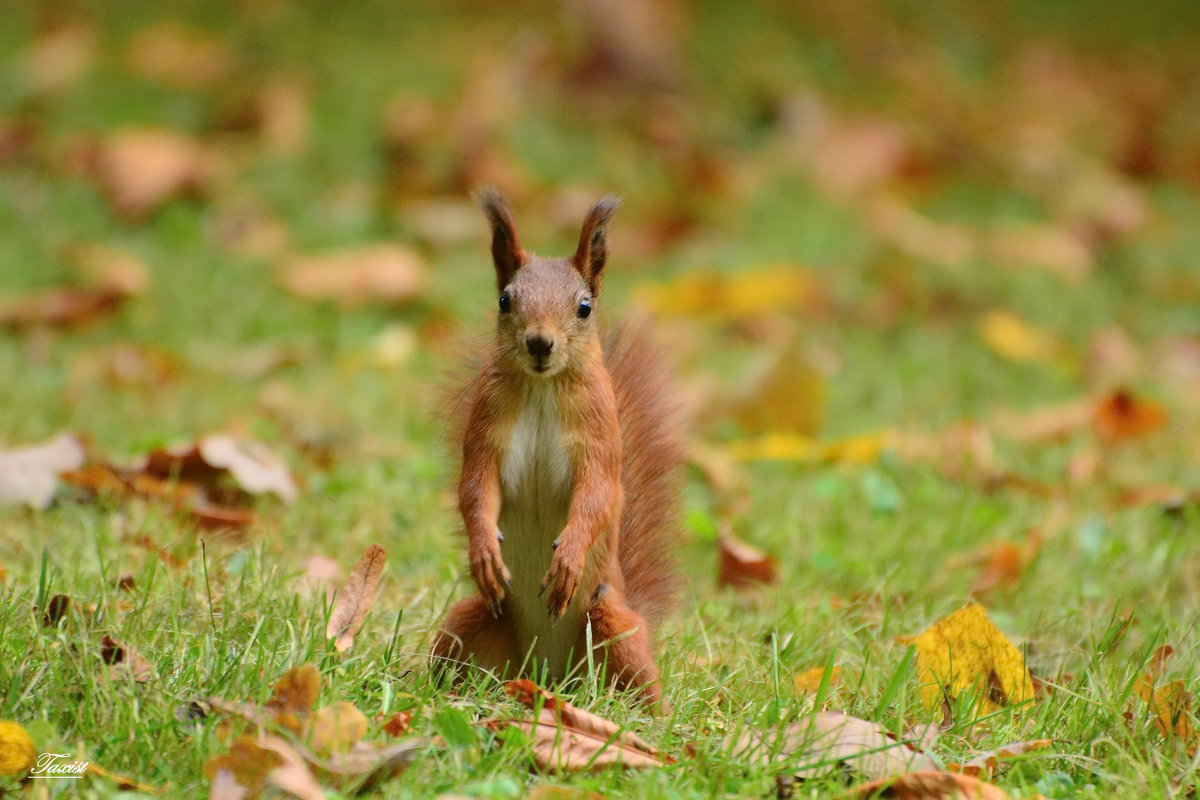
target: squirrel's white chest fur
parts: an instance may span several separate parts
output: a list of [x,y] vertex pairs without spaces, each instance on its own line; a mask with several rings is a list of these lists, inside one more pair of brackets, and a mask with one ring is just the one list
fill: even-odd
[[573,603],[562,619],[554,623],[549,617],[544,596],[539,596],[539,586],[550,565],[554,552],[552,544],[560,535],[567,521],[573,486],[573,464],[563,433],[560,411],[553,388],[548,381],[531,381],[500,462],[501,500],[499,528],[504,537],[501,553],[512,574],[513,587],[509,605],[521,649],[537,660],[547,659],[551,674],[560,676],[567,667],[564,656],[574,644],[581,621],[578,603]]

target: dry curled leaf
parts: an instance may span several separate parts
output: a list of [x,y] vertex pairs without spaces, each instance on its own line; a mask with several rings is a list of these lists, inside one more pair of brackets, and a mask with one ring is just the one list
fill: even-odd
[[304,299],[334,301],[345,307],[355,307],[371,302],[402,306],[410,303],[423,293],[426,281],[426,265],[418,253],[400,245],[382,244],[341,251],[319,256],[298,257],[285,264],[279,273],[279,280],[285,289]]
[[47,507],[55,496],[60,476],[82,466],[86,457],[85,448],[81,440],[71,434],[61,433],[39,445],[32,445],[0,453],[0,506],[22,504],[38,509]]
[[900,640],[915,645],[922,698],[926,707],[931,710],[939,707],[944,697],[956,698],[965,692],[979,692],[977,702],[982,713],[989,713],[1003,706],[1020,703],[1034,698],[1032,682],[1022,653],[997,628],[982,605],[972,603],[938,620],[919,636]]
[[366,549],[337,596],[337,600],[327,627],[327,638],[335,639],[335,647],[338,652],[345,652],[353,643],[354,638],[360,630],[372,603],[385,563],[385,552],[383,547],[373,543]]
[[383,731],[390,737],[397,738],[408,732],[413,716],[411,712],[394,712],[381,726]]
[[86,773],[102,778],[110,782],[118,789],[124,791],[132,791],[150,794],[154,794],[159,791],[157,787],[143,783],[127,776],[111,772],[93,762],[88,762]]
[[880,778],[917,769],[934,769],[934,762],[926,755],[893,737],[881,725],[836,711],[823,711],[776,731],[748,731],[730,742],[733,755],[763,764],[775,763],[793,772],[797,780],[815,779],[846,768],[869,778]]
[[175,480],[199,484],[211,495],[220,495],[229,480],[238,488],[253,495],[268,493],[274,494],[287,503],[293,502],[299,494],[296,483],[285,463],[262,443],[252,439],[225,434],[213,434],[202,438],[194,444],[150,451],[141,467],[141,472],[163,480]]
[[69,597],[61,593],[50,598],[46,605],[42,618],[42,627],[55,627],[66,615],[70,609],[71,601]]
[[865,798],[888,797],[900,800],[1009,800],[1009,795],[998,787],[984,782],[974,777],[958,773],[931,770],[913,772],[877,780],[859,787],[852,791],[850,796]]
[[727,533],[719,538],[720,558],[717,582],[719,586],[728,586],[736,588],[745,588],[758,584],[772,584],[778,580],[778,560],[753,546],[739,540]]
[[316,752],[326,754],[336,752],[345,752],[366,735],[369,725],[368,719],[356,706],[346,701],[338,701],[317,710],[310,718],[307,733],[308,743]]
[[640,738],[610,721],[561,700],[526,679],[505,683],[505,690],[530,709],[540,709],[535,720],[510,720],[504,724],[521,728],[531,737],[534,761],[541,770],[556,772],[572,772],[597,770],[612,766],[628,768],[657,767],[673,761]]

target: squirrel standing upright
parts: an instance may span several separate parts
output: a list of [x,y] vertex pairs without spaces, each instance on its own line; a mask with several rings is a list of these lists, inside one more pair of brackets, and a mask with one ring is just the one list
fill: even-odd
[[585,217],[576,253],[568,258],[544,258],[522,250],[506,201],[490,188],[477,198],[491,225],[499,304],[494,346],[466,401],[458,500],[468,542],[470,572],[479,592],[453,605],[434,640],[433,655],[436,663],[474,664],[503,674],[515,671],[560,681],[587,659],[590,646],[609,681],[619,689],[633,689],[651,706],[660,703],[661,685],[651,646],[651,630],[668,611],[680,586],[674,565],[678,543],[678,470],[684,451],[678,411],[669,391],[666,376],[644,334],[627,325],[602,343],[594,314],[607,260],[606,228],[618,202],[611,195],[599,200]]

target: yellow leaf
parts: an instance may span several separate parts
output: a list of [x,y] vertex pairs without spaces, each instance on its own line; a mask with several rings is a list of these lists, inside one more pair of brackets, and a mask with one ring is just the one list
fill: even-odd
[[744,434],[757,434],[772,432],[814,436],[821,428],[826,396],[824,377],[798,346],[787,347],[759,377],[751,380],[731,409],[731,414]]
[[319,709],[312,717],[309,735],[309,743],[314,750],[321,753],[348,750],[367,733],[369,722],[365,715],[351,703],[346,701],[339,701]]
[[986,344],[1000,356],[1015,362],[1052,363],[1060,360],[1063,353],[1062,346],[1058,339],[1048,332],[1033,326],[1008,311],[991,311],[984,315],[979,324],[979,334]]
[[[804,693],[816,693],[820,688],[825,672],[825,667],[815,667],[795,675],[794,680],[794,687],[797,692]],[[841,674],[840,667],[834,665],[830,678],[830,686],[835,686],[840,682]]]
[[25,772],[35,763],[36,750],[30,737],[23,727],[16,723],[0,720],[0,775],[13,775]]
[[813,464],[828,463],[855,465],[875,463],[883,451],[891,446],[893,438],[890,432],[881,431],[851,436],[831,441],[819,441],[806,436],[781,433],[773,433],[760,437],[732,442],[728,447],[729,454],[735,461],[788,461]]
[[938,709],[944,696],[955,698],[965,692],[980,691],[978,711],[989,713],[1005,705],[1019,703],[1033,698],[1033,685],[1023,655],[997,628],[982,605],[971,603],[937,621],[921,634],[908,640],[915,646],[923,701],[928,710]]
[[660,316],[697,316],[737,319],[759,313],[800,308],[814,298],[814,283],[810,274],[799,266],[785,264],[731,274],[708,271],[694,271],[666,284],[644,284],[634,289],[634,300],[638,305]]

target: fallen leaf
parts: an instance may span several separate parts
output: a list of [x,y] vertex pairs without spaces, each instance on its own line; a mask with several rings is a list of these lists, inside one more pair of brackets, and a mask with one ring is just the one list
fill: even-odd
[[737,440],[728,444],[728,452],[735,461],[786,461],[807,464],[835,464],[860,465],[876,463],[883,452],[891,447],[895,437],[890,432],[883,431],[850,436],[839,439],[824,441],[798,435],[784,434],[770,434],[756,438]]
[[318,590],[326,594],[327,599],[331,599],[335,590],[335,583],[341,575],[341,569],[337,562],[325,556],[315,555],[305,561],[305,573],[301,580],[302,585],[307,592]]
[[835,711],[820,711],[779,731],[744,733],[732,741],[731,750],[734,755],[762,764],[776,763],[793,772],[796,780],[815,779],[838,771],[844,767],[869,778],[880,778],[916,769],[936,768],[934,762],[926,755],[895,739],[880,725]]
[[277,767],[283,764],[284,760],[277,752],[262,745],[258,737],[240,736],[231,741],[229,753],[214,756],[205,763],[204,772],[214,784],[220,784],[223,791],[229,792],[231,796],[237,796],[236,791],[229,786],[229,779],[220,777],[223,773],[231,776],[234,782],[245,790],[245,797],[255,797],[263,791],[268,784],[268,775]]
[[266,80],[248,96],[239,97],[228,110],[221,114],[217,124],[223,131],[253,134],[268,151],[278,155],[292,156],[304,151],[308,141],[311,114],[309,93],[301,81],[285,76],[275,76]]
[[124,791],[134,791],[153,795],[159,791],[157,787],[143,783],[127,776],[111,772],[95,763],[89,761],[86,770],[87,774],[100,777],[110,782],[118,789]]
[[286,672],[275,685],[272,695],[265,705],[266,710],[273,713],[278,723],[295,732],[299,732],[301,725],[300,719],[306,718],[316,701],[320,691],[320,672],[314,664],[307,663]]
[[[796,675],[793,680],[795,691],[803,693],[817,693],[824,680],[826,668],[822,666],[812,668]],[[834,666],[830,675],[829,686],[833,687],[841,683],[841,666]]]
[[1026,534],[1026,541],[1023,547],[1009,541],[994,542],[990,547],[990,552],[979,575],[971,586],[971,594],[977,596],[984,595],[998,589],[1010,587],[1017,583],[1040,549],[1041,543],[1040,531],[1036,528],[1030,528]]
[[85,447],[77,437],[66,433],[61,433],[43,443],[24,447],[0,453],[0,505],[24,504],[36,509],[46,508],[54,497],[61,475],[81,467],[86,457]]
[[1159,430],[1166,424],[1167,414],[1163,407],[1147,399],[1138,397],[1126,390],[1119,390],[1101,400],[1094,409],[1091,420],[1092,429],[1098,440],[1106,444],[1114,444],[1146,436]]
[[34,743],[23,727],[13,722],[0,720],[0,776],[17,775],[25,772],[34,765],[37,753]]
[[740,541],[729,534],[724,534],[719,538],[720,558],[717,581],[718,586],[728,586],[736,588],[745,588],[758,584],[772,584],[778,580],[778,564],[777,559],[750,545]]
[[346,701],[339,701],[323,707],[315,712],[309,720],[307,740],[310,746],[319,753],[345,752],[366,735],[369,725],[368,719],[356,706]]
[[817,298],[816,284],[809,272],[797,265],[780,265],[771,267],[728,273],[708,271],[695,271],[686,273],[672,282],[640,285],[633,290],[634,301],[645,310],[659,316],[679,316],[736,320],[769,312],[802,310]]
[[555,772],[593,771],[612,766],[627,768],[657,767],[672,761],[642,740],[611,722],[558,699],[527,680],[506,682],[505,689],[531,710],[542,704],[536,720],[510,720],[497,725],[521,728],[532,738],[532,750],[535,763],[540,769]]
[[50,598],[42,617],[42,627],[56,627],[60,621],[65,617],[69,610],[71,604],[71,600],[67,595],[59,594]]
[[949,267],[959,266],[977,256],[979,248],[976,233],[960,226],[933,220],[893,197],[881,196],[870,201],[866,209],[866,224],[877,237],[911,258]]
[[335,647],[338,652],[345,652],[353,643],[354,638],[360,629],[371,606],[385,563],[385,552],[381,545],[373,544],[366,549],[337,596],[337,601],[329,620],[326,636],[335,640]]
[[199,90],[210,88],[231,75],[234,65],[232,56],[216,36],[199,28],[191,27],[175,20],[165,20],[150,25],[138,31],[131,40],[126,55],[126,63],[133,74],[144,79],[162,83],[176,89]]
[[202,438],[194,444],[151,451],[140,465],[139,471],[162,480],[177,480],[200,484],[211,495],[219,495],[223,488],[223,481],[228,477],[241,489],[253,495],[267,493],[275,494],[287,503],[293,502],[299,494],[296,483],[286,465],[262,443],[252,439],[225,434],[213,434]]
[[984,240],[986,257],[1003,267],[1038,268],[1051,272],[1071,284],[1078,285],[1089,276],[1093,268],[1093,257],[1087,245],[1079,236],[1068,229],[1051,225],[1031,225],[1023,227],[992,231]]
[[154,675],[153,667],[133,648],[114,639],[106,634],[102,640],[101,657],[105,664],[109,665],[109,674],[115,680],[124,675],[130,675],[136,683],[144,683],[150,680]]
[[211,777],[209,800],[246,800],[249,796],[249,790],[239,783],[233,771],[225,767],[219,767]]
[[972,603],[940,619],[919,636],[900,639],[915,646],[922,698],[926,708],[932,710],[939,707],[944,697],[956,698],[965,692],[980,692],[977,702],[981,714],[989,713],[1003,706],[1020,703],[1034,698],[1032,682],[1022,654],[995,626],[982,605]]
[[989,778],[994,775],[1001,762],[1018,758],[1023,755],[1032,751],[1050,747],[1054,744],[1053,740],[1045,739],[1011,743],[987,752],[982,753],[961,764],[952,763],[947,765],[947,769],[952,772],[957,772],[976,777],[984,776]]
[[798,346],[794,344],[784,349],[760,376],[744,381],[745,388],[730,410],[730,415],[738,424],[740,431],[747,435],[777,433],[813,436],[821,429],[826,393],[824,376]]
[[97,37],[92,26],[77,21],[65,21],[47,27],[36,35],[21,59],[24,73],[32,89],[39,94],[57,94],[74,86],[87,71],[94,60]]
[[188,195],[203,194],[210,189],[216,173],[214,158],[210,150],[195,138],[171,129],[146,127],[122,129],[104,138],[94,146],[90,166],[95,179],[118,215],[126,222],[135,223],[144,220],[150,213],[169,200]]
[[23,330],[46,328],[74,328],[91,323],[116,311],[127,300],[127,295],[120,291],[104,287],[66,286],[34,291],[23,295],[0,298],[0,328]]
[[257,743],[261,748],[278,756],[278,762],[266,776],[267,783],[302,800],[325,800],[326,795],[321,789],[305,761],[293,746],[279,737],[267,736],[259,739]]
[[408,732],[413,716],[411,712],[394,712],[382,726],[382,730],[390,737],[397,738]]
[[426,281],[426,267],[422,258],[414,251],[398,245],[382,244],[341,251],[319,256],[298,257],[285,264],[279,272],[279,280],[285,289],[304,299],[334,301],[344,307],[355,307],[371,302],[400,306],[409,304],[423,294]]
[[1049,364],[1059,362],[1064,356],[1063,346],[1057,338],[1048,332],[1033,326],[1011,312],[1003,311],[991,311],[984,315],[979,324],[979,335],[994,352],[1011,361]]
[[900,800],[1009,800],[1009,795],[998,787],[970,776],[951,772],[934,771],[913,772],[877,780],[854,789],[850,796],[863,798],[890,797]]

